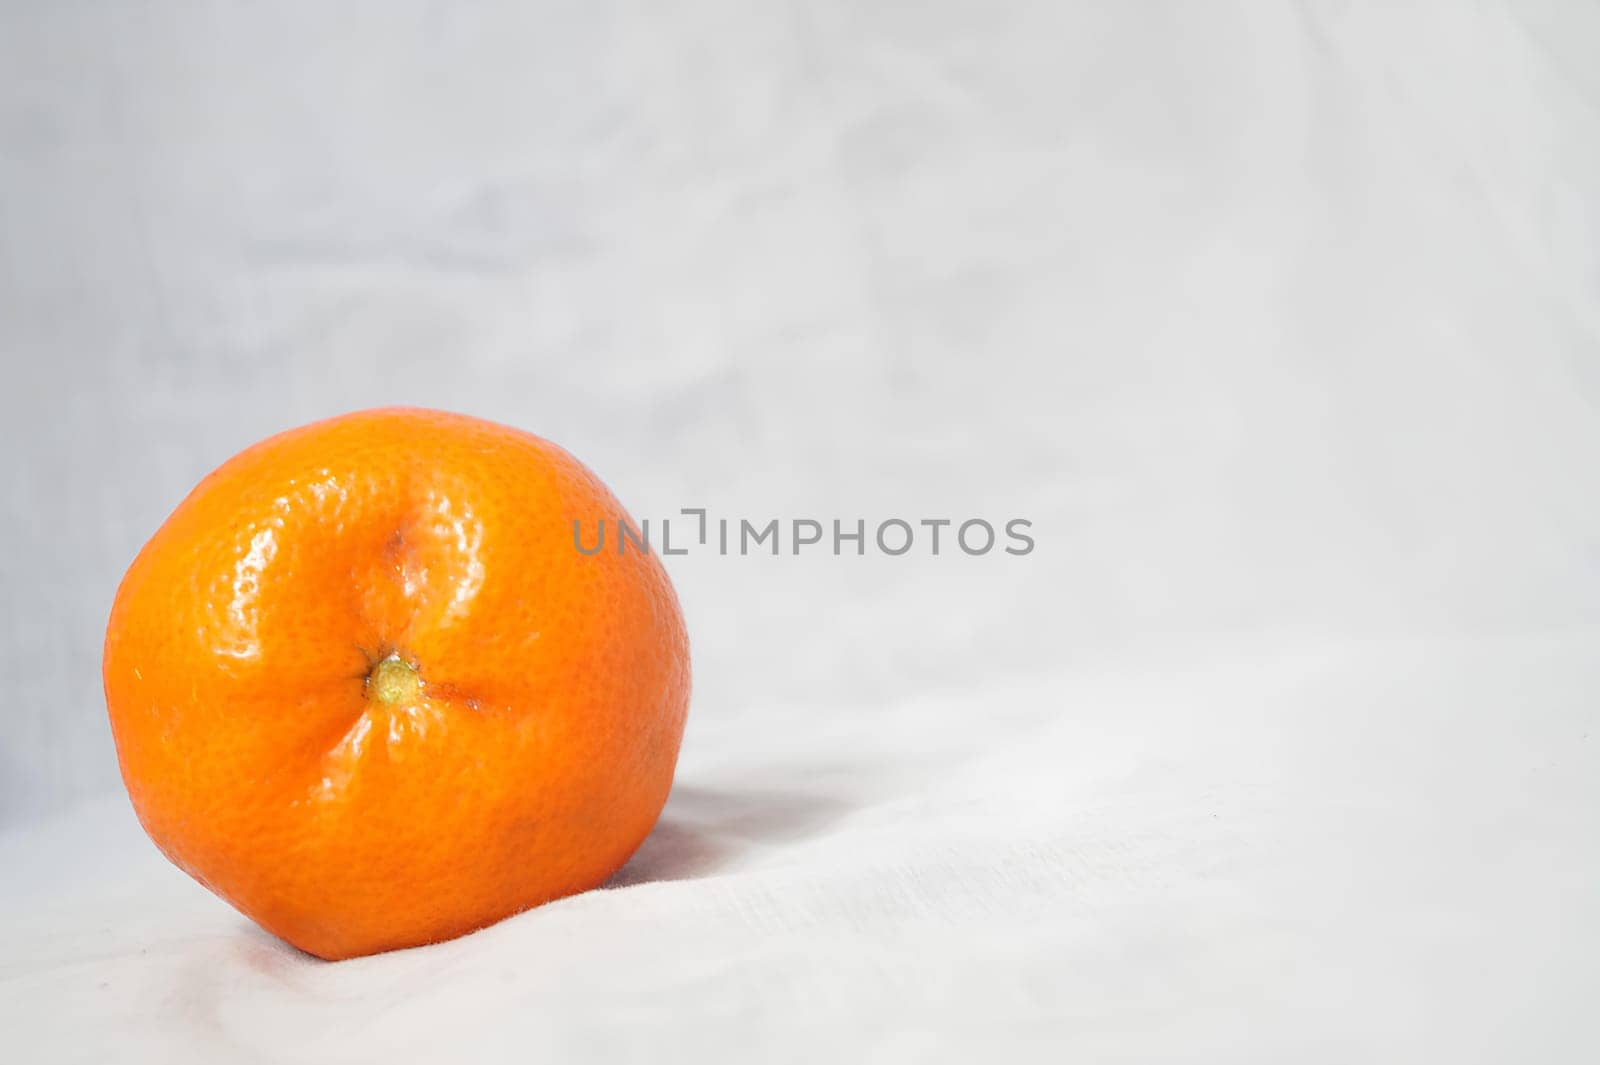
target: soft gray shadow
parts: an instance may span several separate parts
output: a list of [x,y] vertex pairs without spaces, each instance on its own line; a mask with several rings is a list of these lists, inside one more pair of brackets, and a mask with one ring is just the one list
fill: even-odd
[[673,791],[657,825],[629,862],[608,881],[605,887],[621,887],[644,883],[693,879],[713,873],[743,855],[758,850],[768,850],[809,838],[851,810],[855,804],[833,796],[799,791],[714,789],[695,786],[678,786]]

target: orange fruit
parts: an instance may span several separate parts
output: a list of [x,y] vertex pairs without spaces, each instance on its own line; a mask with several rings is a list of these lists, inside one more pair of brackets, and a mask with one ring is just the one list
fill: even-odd
[[[569,453],[529,433],[463,416],[410,408],[353,413],[286,432],[243,451],[200,482],[141,550],[117,588],[102,660],[105,695],[123,777],[141,824],[169,859],[272,933],[321,958],[343,958],[456,937],[546,901],[598,886],[620,867],[651,830],[670,789],[690,692],[687,638],[676,596],[656,556],[631,544],[618,552],[615,533],[629,517],[604,485]],[[576,550],[573,523],[581,521],[586,549],[601,519],[613,539],[592,556]]]

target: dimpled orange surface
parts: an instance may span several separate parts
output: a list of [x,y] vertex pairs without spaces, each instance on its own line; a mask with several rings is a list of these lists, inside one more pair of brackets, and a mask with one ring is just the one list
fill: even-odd
[[[102,678],[123,776],[141,823],[170,859],[264,927],[305,950],[330,960],[435,941],[469,932],[539,903],[597,886],[619,868],[650,831],[670,789],[689,697],[688,645],[675,594],[654,553],[616,550],[615,522],[628,520],[616,498],[570,454],[530,434],[468,417],[411,408],[355,413],[289,431],[245,450],[203,480],[139,553],[117,590],[106,637]],[[573,521],[581,521],[587,548],[605,520],[606,550],[585,556],[573,546]]]

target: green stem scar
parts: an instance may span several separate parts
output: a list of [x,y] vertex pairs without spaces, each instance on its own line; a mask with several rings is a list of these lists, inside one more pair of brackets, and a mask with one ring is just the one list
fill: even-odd
[[412,666],[397,656],[392,656],[381,661],[374,667],[367,680],[367,690],[370,698],[385,705],[413,702],[420,695],[421,683],[416,671]]

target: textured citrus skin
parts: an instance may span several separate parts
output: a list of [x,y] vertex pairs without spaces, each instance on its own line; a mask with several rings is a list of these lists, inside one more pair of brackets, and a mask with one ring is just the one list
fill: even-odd
[[[689,649],[678,602],[655,554],[614,548],[624,509],[586,468],[553,444],[514,429],[458,415],[410,408],[354,413],[282,433],[240,453],[202,481],[139,553],[119,587],[108,623],[103,665],[105,694],[124,780],[144,829],[171,860],[267,929],[312,954],[336,959],[447,939],[543,902],[597,886],[621,866],[651,830],[670,788],[689,698]],[[591,547],[597,520],[606,520],[607,549],[586,557],[573,547],[575,519]]]

